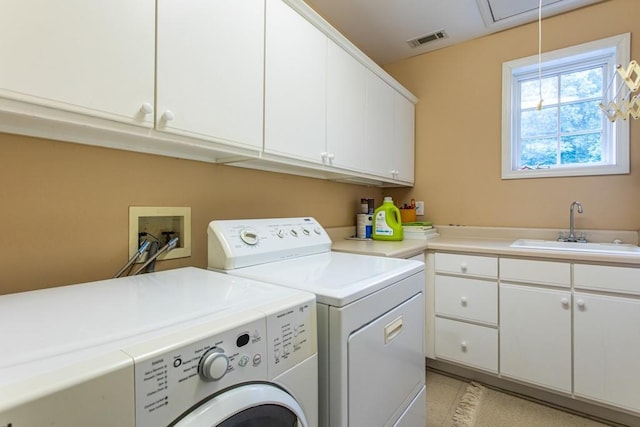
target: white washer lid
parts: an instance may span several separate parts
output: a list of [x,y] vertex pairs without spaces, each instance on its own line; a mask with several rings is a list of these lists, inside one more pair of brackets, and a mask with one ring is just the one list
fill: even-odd
[[231,270],[226,270],[229,274],[289,287],[315,293],[317,302],[338,307],[342,307],[388,286],[404,278],[423,270],[425,265],[420,262],[411,260],[333,252],[327,252],[298,258]]
[[[51,363],[55,360],[75,360],[80,353],[94,355],[118,348],[138,336],[164,333],[194,323],[206,316],[209,321],[212,315],[223,317],[232,313],[245,312],[271,306],[275,302],[301,293],[295,290],[238,278],[220,273],[190,267],[148,274],[0,296],[0,340],[3,349],[0,353],[0,379],[3,371],[11,373],[19,365],[28,365],[33,362]],[[96,349],[92,353],[86,349]]]

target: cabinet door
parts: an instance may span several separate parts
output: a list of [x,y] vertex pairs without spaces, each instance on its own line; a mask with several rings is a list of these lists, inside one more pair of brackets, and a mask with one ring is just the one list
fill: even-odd
[[372,173],[383,177],[395,179],[394,174],[394,152],[397,148],[393,145],[394,127],[394,90],[385,82],[372,72],[367,69],[366,88],[366,153],[365,157],[367,170]]
[[221,0],[217,1],[199,0],[158,0],[158,31],[157,106],[156,125],[159,130],[262,149],[263,108],[264,14],[264,0]]
[[151,0],[115,0],[107,2],[90,2],[79,0],[56,2],[45,0],[4,0],[0,17],[0,51],[3,55],[0,70],[0,96],[53,108],[124,122],[152,126],[154,114],[143,114],[140,107],[147,103],[147,111],[152,113],[154,100],[155,2]]
[[640,411],[640,394],[637,387],[640,382],[640,370],[638,365],[640,358],[640,300],[635,299],[591,294],[576,292],[574,296],[574,394],[635,411]]
[[395,91],[394,96],[394,135],[393,142],[395,158],[394,166],[396,173],[396,179],[413,184],[414,180],[415,136],[414,130],[415,124],[415,105],[401,94]]
[[352,170],[363,170],[365,159],[365,128],[366,70],[364,66],[343,49],[332,41],[328,41],[327,76],[327,154],[332,157],[326,160],[331,165]]
[[500,284],[500,371],[502,375],[567,393],[571,393],[571,295],[569,291],[536,288],[527,286]]
[[327,37],[309,22],[280,0],[267,2],[266,15],[265,89],[265,152],[300,159],[317,163],[322,163],[326,145],[326,75]]

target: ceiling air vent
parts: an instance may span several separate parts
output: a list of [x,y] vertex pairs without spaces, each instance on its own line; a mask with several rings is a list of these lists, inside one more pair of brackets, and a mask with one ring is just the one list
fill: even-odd
[[431,42],[448,37],[444,30],[440,30],[435,32],[415,38],[407,41],[408,44],[413,48],[418,47],[427,43]]

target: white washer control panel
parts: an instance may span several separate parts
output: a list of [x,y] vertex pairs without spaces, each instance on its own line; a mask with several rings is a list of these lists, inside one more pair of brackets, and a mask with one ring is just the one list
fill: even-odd
[[330,251],[332,242],[323,228],[314,218],[308,217],[300,218],[285,218],[211,221],[208,228],[208,268],[213,269],[222,269],[227,270]]
[[[259,381],[268,381],[316,353],[316,339],[312,333],[315,322],[315,302],[313,298],[303,303],[299,302],[283,310],[282,305],[272,313],[247,311],[198,325],[185,331],[137,345],[125,350],[135,361],[136,427],[154,427],[171,423],[181,416],[197,402],[207,399],[220,391],[237,384]],[[189,342],[189,336],[197,338]]]

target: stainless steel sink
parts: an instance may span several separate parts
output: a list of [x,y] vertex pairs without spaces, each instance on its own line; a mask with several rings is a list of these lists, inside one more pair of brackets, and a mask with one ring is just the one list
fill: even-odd
[[596,243],[590,242],[586,243],[572,242],[567,242],[548,240],[518,239],[509,246],[515,248],[543,250],[568,251],[594,253],[623,254],[640,255],[640,247],[632,244],[602,243]]

